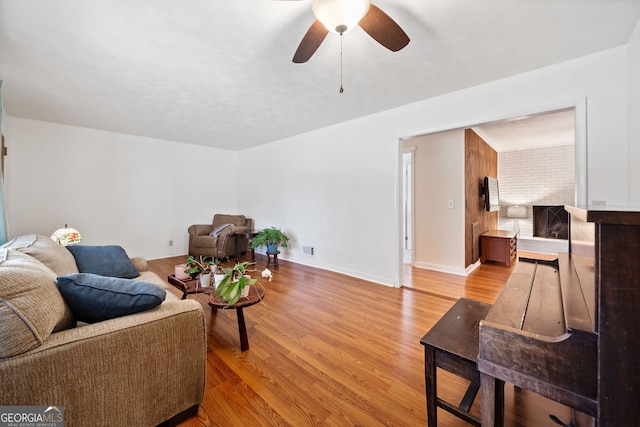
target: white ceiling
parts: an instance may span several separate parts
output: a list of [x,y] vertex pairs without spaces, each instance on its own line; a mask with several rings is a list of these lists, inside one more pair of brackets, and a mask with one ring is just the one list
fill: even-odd
[[378,0],[373,2],[397,21],[412,39],[408,46],[397,54],[384,49],[359,28],[344,36],[344,93],[340,95],[340,37],[330,34],[309,62],[295,65],[290,61],[302,37],[312,22],[311,1],[243,0],[119,0],[100,1],[72,0],[0,0],[0,77],[3,81],[4,104],[9,115],[229,149],[239,150],[551,64],[626,44],[640,16],[640,0]]
[[575,113],[574,109],[570,109],[532,115],[523,116],[481,125],[473,128],[496,152],[515,151],[536,148],[570,145],[575,143]]

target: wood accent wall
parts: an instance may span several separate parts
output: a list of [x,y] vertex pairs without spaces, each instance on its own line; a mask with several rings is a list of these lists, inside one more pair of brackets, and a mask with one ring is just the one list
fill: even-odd
[[[471,129],[465,129],[465,267],[475,263],[479,257],[479,235],[489,230],[497,229],[498,223],[498,212],[486,212],[484,204],[480,189],[485,176],[497,178],[498,168],[498,153],[494,150],[479,136]],[[475,234],[473,230],[473,225],[477,221]]]

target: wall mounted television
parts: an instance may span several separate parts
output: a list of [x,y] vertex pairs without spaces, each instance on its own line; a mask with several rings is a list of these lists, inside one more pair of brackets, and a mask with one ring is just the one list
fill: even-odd
[[491,212],[500,210],[499,199],[499,188],[497,179],[485,176],[483,186],[483,193],[486,212],[487,211]]

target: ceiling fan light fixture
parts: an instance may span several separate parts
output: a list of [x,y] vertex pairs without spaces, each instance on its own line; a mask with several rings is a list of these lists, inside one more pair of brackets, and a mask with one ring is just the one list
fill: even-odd
[[344,34],[355,28],[363,17],[367,14],[370,6],[370,0],[314,0],[312,8],[314,14],[317,20],[321,22],[326,28],[329,31],[336,34]]

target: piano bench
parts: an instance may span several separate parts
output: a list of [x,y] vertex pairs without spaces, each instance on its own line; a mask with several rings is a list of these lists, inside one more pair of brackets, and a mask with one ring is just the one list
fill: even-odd
[[[481,420],[469,412],[480,386],[480,377],[476,363],[479,345],[479,322],[484,319],[492,305],[461,297],[421,339],[421,344],[425,346],[425,379],[428,427],[437,427],[437,406],[475,426],[481,426]],[[437,380],[436,373],[437,367],[450,372],[471,382],[460,404],[456,406],[437,397]]]

